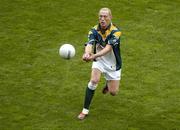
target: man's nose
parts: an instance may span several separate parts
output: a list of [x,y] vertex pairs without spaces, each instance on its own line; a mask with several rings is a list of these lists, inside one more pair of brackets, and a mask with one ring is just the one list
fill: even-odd
[[101,20],[104,20],[106,18],[102,17],[101,16]]

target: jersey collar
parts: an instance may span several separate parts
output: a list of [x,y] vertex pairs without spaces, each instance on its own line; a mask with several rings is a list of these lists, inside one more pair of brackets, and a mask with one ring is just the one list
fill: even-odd
[[106,29],[102,29],[99,23],[98,26],[97,31],[101,31],[102,35],[103,34],[107,31],[105,30],[110,30],[111,26],[112,23],[110,23],[107,27]]

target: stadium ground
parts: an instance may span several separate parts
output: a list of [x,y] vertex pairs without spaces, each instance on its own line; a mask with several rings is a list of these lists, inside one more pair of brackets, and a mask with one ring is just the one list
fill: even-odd
[[[83,0],[1,0],[0,3],[0,104],[0,129],[3,130],[180,130],[180,70],[180,48],[179,44],[180,38],[180,4],[178,0],[115,0],[111,1]],[[90,114],[86,120],[80,122],[75,118],[82,108],[85,88],[89,79],[91,63],[84,63],[81,59],[83,52],[83,45],[86,41],[88,31],[93,25],[97,24],[97,12],[102,7],[108,7],[112,9],[113,17],[113,22],[121,28],[123,33],[121,46],[123,62],[122,78],[120,92],[116,97],[101,94],[101,90],[105,80],[102,78],[99,84],[92,103]],[[58,54],[58,48],[64,43],[72,43],[76,48],[76,56],[71,60],[67,61],[60,58]]]

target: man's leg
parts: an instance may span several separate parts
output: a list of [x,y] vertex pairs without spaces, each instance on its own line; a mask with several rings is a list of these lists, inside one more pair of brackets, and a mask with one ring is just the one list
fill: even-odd
[[100,79],[101,73],[102,72],[97,69],[93,68],[92,71],[91,75],[91,79],[89,83],[88,84],[87,89],[86,87],[86,92],[85,96],[84,105],[82,112],[79,114],[78,119],[82,119],[81,120],[85,118],[86,115],[88,115],[89,109],[89,107],[91,103],[95,90]]
[[104,87],[103,86],[102,93],[105,94],[109,92],[107,82],[108,82],[107,79]]
[[107,82],[108,86],[108,90],[112,96],[115,96],[118,92],[119,90],[120,80],[110,80]]
[[102,94],[107,94],[105,93],[110,92],[110,94],[114,96],[115,95],[116,95],[119,89],[120,82],[121,76],[121,70],[118,70],[113,72],[111,71],[106,71],[105,73],[106,83],[105,87],[104,87],[102,92],[104,93]]

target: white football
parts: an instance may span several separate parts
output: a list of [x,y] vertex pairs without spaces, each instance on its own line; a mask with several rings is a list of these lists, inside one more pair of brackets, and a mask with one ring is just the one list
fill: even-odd
[[73,45],[69,44],[62,44],[64,45],[60,46],[59,50],[59,54],[62,58],[66,59],[70,59],[74,57],[75,55],[75,49]]

